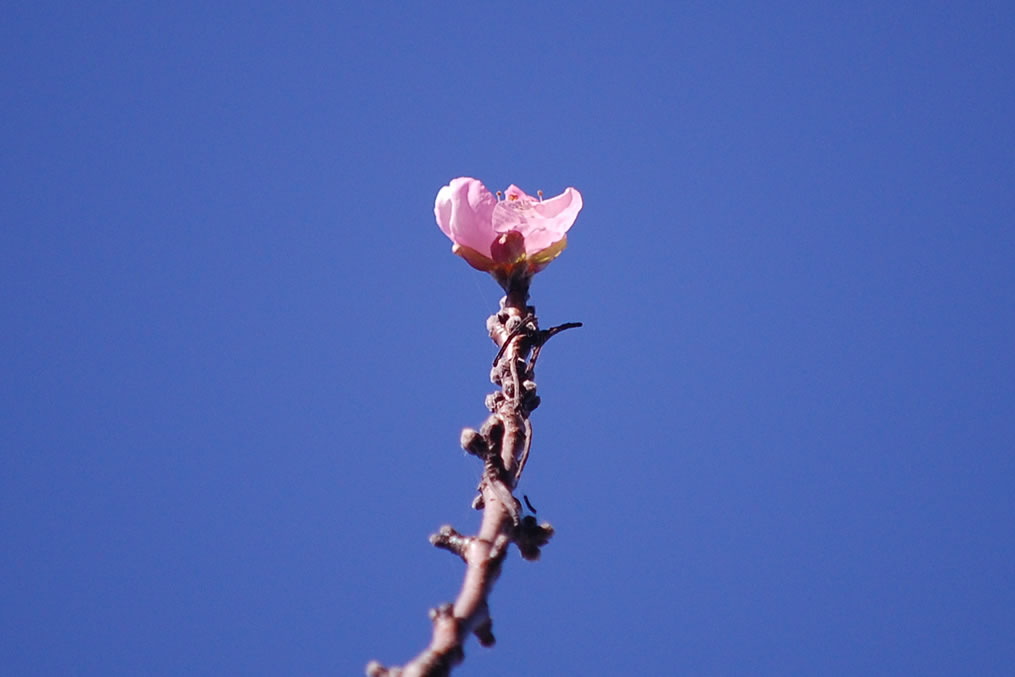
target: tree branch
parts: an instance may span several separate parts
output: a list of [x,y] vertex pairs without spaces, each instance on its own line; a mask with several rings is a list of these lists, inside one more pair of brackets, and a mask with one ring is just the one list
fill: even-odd
[[499,311],[486,321],[489,334],[499,349],[491,372],[491,381],[501,389],[485,398],[491,414],[479,431],[467,428],[462,433],[461,446],[484,461],[484,469],[474,506],[484,511],[477,536],[464,536],[447,524],[429,538],[433,545],[458,555],[467,564],[463,584],[454,603],[442,605],[431,612],[433,631],[429,646],[404,667],[385,667],[373,660],[366,668],[368,677],[435,677],[449,675],[452,668],[464,659],[464,644],[470,634],[475,634],[482,646],[491,646],[495,643],[488,601],[511,543],[515,543],[525,560],[537,560],[541,549],[553,535],[553,529],[548,523],[538,524],[533,516],[519,517],[520,504],[513,494],[531,448],[532,429],[528,416],[539,404],[533,372],[536,357],[543,344],[556,333],[582,324],[569,323],[544,331],[539,330],[534,308],[527,305],[528,284],[508,288]]

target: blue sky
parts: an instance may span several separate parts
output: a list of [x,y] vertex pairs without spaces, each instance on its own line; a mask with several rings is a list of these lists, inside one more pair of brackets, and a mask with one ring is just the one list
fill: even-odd
[[534,448],[521,489],[558,532],[538,564],[511,555],[492,599],[496,648],[469,643],[461,675],[663,674],[1004,674],[1015,661],[1015,358],[1015,11],[1010,3],[640,3],[635,5],[427,3],[97,3],[88,5],[10,2],[0,29],[0,399],[0,672],[11,675],[359,675],[368,660],[403,663],[428,641],[427,609],[455,596],[463,567],[425,539],[444,522],[475,530],[471,499],[480,468],[456,447],[460,428],[481,423],[493,347],[483,326],[499,297],[497,284],[452,255],[431,214],[435,192],[456,175],[553,194],[575,185],[586,201],[564,255],[536,278],[532,297],[544,325],[585,322],[549,343],[540,360]]

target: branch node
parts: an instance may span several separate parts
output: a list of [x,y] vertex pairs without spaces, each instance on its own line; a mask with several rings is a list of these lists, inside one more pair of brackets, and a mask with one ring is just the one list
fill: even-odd
[[460,438],[460,444],[465,451],[480,458],[485,458],[489,453],[489,447],[484,436],[474,429],[466,427],[462,430]]
[[366,673],[367,677],[398,677],[402,674],[402,670],[399,668],[387,668],[377,661],[371,661],[366,668]]
[[[508,316],[506,320],[501,320],[500,323],[507,332],[492,363],[495,367],[496,366],[513,339],[524,332],[530,336],[535,332],[538,337],[539,334],[535,317],[530,311],[522,320],[516,316]],[[488,320],[488,328],[492,333],[498,329],[495,325],[490,325]],[[500,320],[502,314],[497,315],[497,319]]]
[[486,408],[492,412],[497,411],[506,399],[501,392],[497,391],[489,394],[486,396],[485,403]]
[[494,575],[499,575],[499,567],[500,563],[504,558],[508,548],[513,539],[506,534],[500,533],[496,538],[492,544],[489,553],[488,558],[496,568]]
[[444,619],[450,619],[454,620],[453,609],[453,605],[450,603],[444,603],[436,608],[430,609],[429,614],[430,619],[434,624]]
[[480,432],[487,441],[488,447],[492,450],[498,449],[503,438],[504,430],[504,425],[499,416],[494,414],[487,418],[481,427]]
[[449,525],[443,525],[437,533],[431,535],[429,539],[431,544],[440,549],[444,549],[457,555],[467,562],[466,551],[473,538],[461,534]]
[[529,561],[538,560],[541,554],[541,547],[546,545],[554,534],[554,528],[548,523],[538,524],[536,518],[530,515],[523,518],[516,530],[514,539],[523,558]]

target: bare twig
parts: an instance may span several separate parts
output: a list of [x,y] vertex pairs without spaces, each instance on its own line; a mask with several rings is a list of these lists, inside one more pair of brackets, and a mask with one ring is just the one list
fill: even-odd
[[570,322],[556,326],[544,331],[540,332],[537,336],[527,368],[530,371],[534,370],[536,361],[537,360],[542,348],[548,340],[557,334],[565,330],[573,328],[578,328],[584,325],[580,322]]
[[462,447],[485,462],[476,505],[484,511],[477,536],[467,537],[446,525],[430,538],[432,545],[458,555],[467,564],[464,580],[455,603],[441,606],[431,612],[433,631],[429,646],[404,667],[386,667],[371,661],[366,670],[368,677],[430,677],[447,675],[464,657],[463,646],[469,634],[475,634],[481,645],[490,647],[495,643],[489,607],[489,597],[511,543],[515,543],[525,560],[538,559],[541,549],[553,535],[553,529],[548,523],[538,524],[533,516],[519,517],[520,505],[513,493],[528,457],[533,436],[528,414],[539,404],[533,380],[533,368],[541,346],[555,334],[582,324],[569,323],[543,331],[539,330],[534,308],[526,305],[528,287],[526,278],[518,288],[505,283],[507,294],[501,302],[501,310],[489,318],[487,324],[490,335],[498,347],[491,378],[502,390],[486,398],[491,415],[480,431],[467,428],[461,434]]

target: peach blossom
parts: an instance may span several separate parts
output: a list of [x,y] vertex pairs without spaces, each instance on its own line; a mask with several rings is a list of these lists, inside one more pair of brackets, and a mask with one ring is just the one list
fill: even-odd
[[437,224],[454,244],[452,250],[477,269],[493,273],[499,278],[519,274],[529,276],[541,270],[562,252],[567,242],[566,234],[575,221],[583,203],[580,192],[571,186],[558,196],[544,200],[540,197],[533,198],[513,184],[506,190],[502,200],[495,196],[478,180],[460,176],[438,191],[434,211]]

